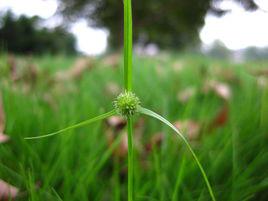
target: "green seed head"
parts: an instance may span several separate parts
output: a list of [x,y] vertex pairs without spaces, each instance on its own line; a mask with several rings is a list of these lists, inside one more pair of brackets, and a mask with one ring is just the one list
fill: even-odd
[[114,106],[118,114],[122,115],[123,116],[130,116],[136,113],[137,109],[140,104],[140,100],[139,99],[134,93],[130,92],[124,92],[119,95],[114,102]]

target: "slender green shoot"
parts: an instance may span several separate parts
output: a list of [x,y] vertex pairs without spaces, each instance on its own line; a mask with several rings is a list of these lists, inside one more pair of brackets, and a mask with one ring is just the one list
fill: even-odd
[[44,138],[54,136],[62,133],[69,130],[84,126],[95,122],[109,117],[116,114],[115,110],[112,110],[112,111],[105,113],[95,117],[81,122],[76,124],[54,132],[47,134],[39,136],[31,137],[27,137],[23,139],[30,140]]
[[131,0],[124,0],[124,80],[125,90],[127,91],[131,91],[132,89],[132,15]]
[[185,168],[185,157],[183,157],[182,160],[178,173],[174,190],[172,197],[172,201],[178,201],[178,196],[179,188],[182,182]]
[[150,110],[145,108],[139,107],[138,111],[143,114],[150,116],[157,119],[165,124],[175,131],[176,133],[183,141],[184,142],[191,153],[197,164],[201,172],[206,184],[210,195],[212,200],[215,201],[216,201],[212,188],[210,184],[207,176],[198,158],[193,150],[191,146],[187,140],[181,132],[167,120],[158,114]]
[[[132,88],[132,15],[131,0],[124,0],[124,83],[126,92],[131,92]],[[133,127],[132,118],[130,114],[128,117],[127,115],[128,145],[128,201],[133,201],[133,148],[133,144],[132,139],[133,135],[132,128]]]

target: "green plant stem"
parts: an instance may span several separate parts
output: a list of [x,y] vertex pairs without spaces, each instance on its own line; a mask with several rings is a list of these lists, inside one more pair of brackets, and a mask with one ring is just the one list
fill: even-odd
[[133,155],[133,126],[132,119],[133,118],[129,117],[127,119],[128,140],[128,201],[133,201],[133,167],[134,158]]
[[127,91],[131,91],[132,89],[132,15],[131,0],[124,0],[124,80],[125,90]]
[[[131,91],[132,89],[132,15],[131,0],[124,0],[124,80],[125,90],[127,91]],[[133,201],[133,148],[133,144],[132,140],[133,136],[132,131],[133,124],[132,121],[132,117],[128,117],[127,119],[128,137],[128,201]]]
[[102,114],[98,116],[81,122],[71,126],[65,128],[52,133],[47,134],[39,136],[31,137],[29,137],[23,138],[28,140],[44,138],[53,136],[59,134],[60,134],[66,131],[80,127],[81,127],[88,124],[104,119],[113,115],[116,114],[115,110],[112,110],[112,111]]
[[165,124],[175,131],[178,135],[183,141],[186,145],[189,150],[194,158],[200,170],[206,184],[210,195],[212,200],[215,201],[216,201],[213,191],[206,174],[203,167],[202,166],[198,158],[193,150],[191,146],[187,140],[178,129],[174,126],[167,120],[161,116],[154,112],[148,109],[140,107],[138,111],[143,114],[150,116],[157,119]]

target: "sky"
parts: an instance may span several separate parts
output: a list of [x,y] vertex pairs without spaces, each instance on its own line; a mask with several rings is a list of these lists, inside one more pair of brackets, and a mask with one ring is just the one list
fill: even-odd
[[260,5],[262,9],[254,12],[245,11],[242,7],[237,4],[230,1],[226,1],[219,6],[225,9],[230,9],[231,12],[219,18],[210,14],[205,17],[205,26],[201,29],[200,33],[200,37],[202,41],[205,45],[210,45],[216,40],[220,40],[229,48],[233,50],[237,50],[251,46],[262,47],[268,46],[268,0],[260,0],[255,1]]
[[[219,18],[209,14],[206,15],[205,20],[205,25],[200,30],[200,37],[204,46],[211,46],[215,40],[221,40],[225,46],[232,50],[236,50],[252,46],[259,47],[264,47],[268,46],[268,0],[256,0],[256,3],[260,5],[262,9],[254,12],[248,12],[244,10],[239,6],[230,0],[226,0],[218,6],[232,11]],[[28,16],[32,16],[37,15],[47,20],[47,25],[52,26],[57,23],[58,19],[54,17],[57,7],[57,0],[0,0],[0,12],[10,9],[17,15],[24,14]],[[70,31],[77,37],[77,48],[82,52],[89,55],[95,55],[104,52],[107,45],[108,32],[106,30],[98,29],[94,29],[88,26],[85,20],[79,20],[70,27]]]

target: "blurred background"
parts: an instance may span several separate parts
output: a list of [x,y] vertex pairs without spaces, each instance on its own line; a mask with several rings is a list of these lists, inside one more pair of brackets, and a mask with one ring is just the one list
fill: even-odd
[[[123,89],[123,0],[0,0],[0,201],[9,200],[53,201],[57,200],[124,201],[127,196],[127,140],[125,119],[118,116],[113,116],[101,122],[70,131],[55,137],[31,141],[26,141],[24,137],[46,134],[108,111],[112,109],[112,102]],[[192,145],[207,173],[218,201],[268,201],[268,4],[266,0],[133,0],[133,84],[135,93],[140,97],[142,104],[164,116],[180,129]],[[149,200],[154,201],[209,201],[210,197],[197,165],[184,145],[169,129],[155,121],[138,114],[134,120],[135,162],[135,201]]]
[[[134,31],[134,42],[137,50],[147,50],[150,54],[154,54],[161,50],[167,49],[182,50],[189,49],[204,52],[214,56],[226,57],[230,56],[239,59],[246,58],[250,55],[263,57],[267,55],[268,37],[267,39],[268,30],[266,23],[268,19],[268,3],[264,0],[208,0],[183,2],[182,1],[171,0],[167,3],[149,1],[145,3],[139,1],[133,5]],[[2,0],[0,4],[1,26],[1,49],[17,53],[51,53],[60,52],[73,54],[77,52],[89,55],[94,55],[121,48],[123,44],[122,38],[123,34],[122,2],[111,0],[106,1],[64,0],[28,0],[24,2],[13,0]]]

